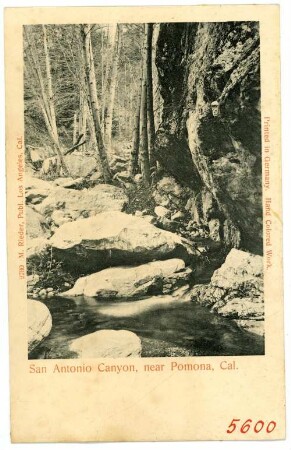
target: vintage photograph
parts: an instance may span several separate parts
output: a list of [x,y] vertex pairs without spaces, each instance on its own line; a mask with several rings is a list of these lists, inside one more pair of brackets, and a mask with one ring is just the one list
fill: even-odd
[[23,25],[24,131],[25,231],[28,331],[28,359],[47,359],[264,355],[264,292],[262,184],[262,126],[268,132],[268,120],[261,121],[260,24],[256,21],[228,21],[224,22],[200,22],[61,24]]

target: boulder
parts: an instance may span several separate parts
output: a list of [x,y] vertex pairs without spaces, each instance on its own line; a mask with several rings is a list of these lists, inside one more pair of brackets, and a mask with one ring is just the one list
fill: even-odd
[[225,317],[237,319],[249,319],[262,320],[264,317],[264,304],[261,297],[253,298],[249,298],[245,297],[241,298],[239,297],[235,297],[220,306],[218,303],[213,306],[213,310]]
[[78,279],[73,288],[61,294],[64,296],[75,296],[84,295],[90,297],[114,299],[112,298],[134,298],[148,295],[168,293],[187,282],[191,273],[191,269],[185,269],[185,264],[183,260],[177,259],[171,259],[169,260],[152,262],[135,267],[118,267],[106,269],[82,278]]
[[51,218],[55,225],[58,227],[64,224],[64,223],[72,221],[72,217],[70,213],[65,211],[61,209],[62,210],[56,209],[58,210],[53,211],[51,215]]
[[40,206],[39,210],[42,214],[49,216],[56,210],[62,210],[70,220],[75,220],[80,217],[86,217],[106,211],[121,211],[127,203],[127,197],[122,189],[115,186],[104,184],[100,184],[91,188],[79,190],[60,187],[55,189],[52,194],[45,199]]
[[96,184],[103,183],[103,177],[101,173],[99,172],[94,172],[89,178],[89,180],[92,184]]
[[[255,255],[236,249],[232,249],[228,255],[223,265],[213,273],[210,284],[206,285],[196,285],[192,290],[192,298],[203,305],[211,307],[212,311],[226,317],[240,321],[239,325],[246,328],[247,330],[251,328],[251,332],[256,333],[261,335],[263,326],[264,314],[263,258],[259,255]],[[260,326],[250,326],[249,320],[261,322]]]
[[181,211],[177,211],[177,212],[173,214],[172,213],[171,220],[176,221],[183,221],[185,218],[185,214]]
[[82,188],[85,181],[86,180],[82,177],[76,178],[78,179],[74,179],[71,177],[67,177],[69,178],[58,178],[52,183],[56,186],[59,186],[64,188],[73,189],[80,189]]
[[249,332],[260,336],[264,336],[265,332],[264,321],[262,320],[256,320],[249,319],[245,320],[234,320],[239,327]]
[[36,205],[40,203],[51,193],[52,189],[52,187],[50,183],[41,179],[26,174],[25,181],[25,193],[26,203],[28,204],[32,204]]
[[232,249],[229,254],[228,254],[224,263],[220,268],[215,271],[211,279],[211,284],[225,290],[232,289],[244,289],[245,292],[255,289],[254,294],[258,295],[263,292],[263,257],[259,255],[256,255],[236,249]]
[[160,192],[162,193],[175,195],[177,197],[182,197],[185,195],[185,191],[179,183],[172,177],[163,177],[157,184],[156,189]]
[[169,232],[176,232],[179,227],[179,225],[176,221],[169,219],[166,217],[159,217],[157,220],[157,222],[160,228]]
[[82,154],[75,151],[74,153],[66,155],[64,158],[71,177],[75,178],[80,177],[85,177],[90,174],[96,169],[97,163],[95,157]]
[[143,217],[143,219],[152,224],[155,224],[156,222],[156,218],[153,216],[148,214],[146,215],[141,216]]
[[25,196],[26,204],[38,205],[39,204],[50,194],[46,191],[44,191],[33,189],[27,192],[26,192]]
[[152,195],[154,200],[157,205],[160,205],[164,207],[168,207],[171,206],[171,202],[167,194],[161,194],[159,191],[155,190]]
[[102,358],[107,357],[111,358],[134,357],[140,357],[142,348],[140,338],[133,332],[125,330],[100,330],[73,340],[69,346],[71,351],[77,354],[79,358]]
[[42,342],[44,338],[48,336],[51,330],[52,326],[52,318],[49,309],[42,303],[38,301],[32,300],[28,300],[28,315],[27,313],[28,321],[28,351],[30,352]]
[[165,217],[169,218],[171,214],[171,211],[164,207],[159,205],[160,206],[156,206],[154,210],[155,214],[159,217]]
[[51,183],[47,181],[40,179],[42,178],[37,178],[30,175],[26,175],[25,178],[25,186],[26,190],[30,190],[35,189],[44,191],[48,191],[47,192],[48,195],[51,189]]
[[49,247],[49,243],[47,239],[41,238],[34,238],[32,239],[27,239],[26,242],[26,256],[27,262],[30,262],[40,257],[42,253],[46,252]]
[[28,239],[32,239],[42,237],[48,237],[50,233],[49,232],[48,224],[47,223],[43,215],[42,215],[29,206],[26,206],[26,235]]
[[171,206],[172,208],[176,208],[180,209],[184,207],[189,197],[191,191],[187,188],[182,186],[172,177],[167,176],[158,181],[155,188],[153,192],[153,197],[157,205],[161,205],[166,207]]
[[143,263],[155,260],[163,260],[177,257],[187,261],[194,253],[186,240],[172,233],[159,229],[142,218],[115,211],[106,212],[84,219],[79,219],[74,222],[65,223],[58,229],[49,241],[54,250],[54,254],[67,266],[78,273],[88,274],[104,268],[123,264],[125,260],[128,265]]

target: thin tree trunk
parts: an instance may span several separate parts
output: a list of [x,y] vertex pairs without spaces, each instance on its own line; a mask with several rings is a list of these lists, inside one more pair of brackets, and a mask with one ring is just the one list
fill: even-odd
[[60,139],[59,138],[56,123],[56,118],[54,101],[54,97],[52,85],[51,67],[48,46],[48,42],[47,38],[46,27],[42,25],[44,41],[44,50],[46,66],[47,83],[48,89],[48,94],[50,113],[51,114],[53,130],[56,136],[56,140]]
[[[130,134],[133,127],[133,119],[134,115],[133,102],[133,91],[134,90],[130,89],[129,104],[129,129],[128,134],[130,138]],[[130,80],[129,81],[130,83]]]
[[141,110],[140,114],[141,130],[140,156],[141,173],[142,173],[144,183],[147,185],[150,185],[150,169],[148,147],[148,140],[147,117],[147,81],[148,47],[148,38],[147,27],[145,24],[145,31],[143,53],[143,77],[141,97]]
[[104,46],[103,41],[103,28],[101,28],[101,95],[103,99],[104,89],[104,72],[103,74],[104,68],[104,59],[103,50]]
[[149,154],[150,166],[151,170],[156,168],[154,167],[156,166],[154,153],[155,131],[154,113],[153,102],[153,85],[152,62],[152,44],[153,28],[153,24],[146,24],[147,32],[147,105],[148,127]]
[[119,25],[117,26],[114,49],[112,59],[111,72],[111,76],[108,75],[108,80],[107,84],[108,88],[107,93],[107,102],[109,102],[105,105],[104,118],[104,136],[107,147],[111,149],[112,131],[113,113],[116,88],[117,81],[118,65],[120,52],[121,42],[121,29]]
[[131,158],[130,167],[130,175],[133,176],[137,174],[138,172],[138,158],[139,154],[140,138],[140,122],[141,104],[141,100],[142,84],[143,80],[141,75],[140,82],[140,90],[138,94],[135,116],[133,133],[132,144]]
[[114,52],[115,40],[117,24],[110,25],[112,26],[107,26],[107,33],[106,37],[107,41],[106,62],[104,81],[103,87],[102,104],[101,119],[103,130],[105,129],[104,121],[105,117],[105,112],[106,106],[108,102],[108,87],[109,75],[112,70],[113,52]]
[[73,122],[73,140],[72,138],[73,144],[76,142],[77,138],[77,133],[78,135],[77,131],[78,127],[77,118],[77,112],[74,113]]
[[56,148],[60,161],[61,166],[65,175],[69,175],[68,169],[65,163],[60,144],[59,138],[56,121],[55,106],[54,101],[54,97],[52,85],[51,69],[50,62],[50,58],[48,48],[46,29],[44,25],[42,25],[44,40],[44,50],[46,65],[46,71],[48,90],[48,100],[50,112],[52,130],[55,137],[55,142]]
[[[80,95],[79,110],[78,131],[78,136],[83,135],[85,140],[86,140],[87,130],[87,100],[84,91],[82,87],[80,87]],[[85,143],[83,147],[85,153],[86,149]]]
[[85,70],[88,89],[88,97],[94,125],[94,129],[100,158],[102,174],[105,182],[111,182],[111,174],[108,162],[106,150],[104,143],[100,124],[98,99],[96,85],[96,81],[93,57],[92,53],[91,44],[90,25],[82,25],[81,28],[81,32],[83,52],[85,65]]

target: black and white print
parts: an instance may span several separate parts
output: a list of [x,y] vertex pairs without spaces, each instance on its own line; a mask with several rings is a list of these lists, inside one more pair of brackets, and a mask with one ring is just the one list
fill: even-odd
[[260,39],[258,22],[211,22],[205,23],[141,23],[49,25],[23,26],[26,217],[27,295],[28,299],[28,359],[54,359],[120,357],[171,357],[264,354],[264,330],[262,188],[260,84]]

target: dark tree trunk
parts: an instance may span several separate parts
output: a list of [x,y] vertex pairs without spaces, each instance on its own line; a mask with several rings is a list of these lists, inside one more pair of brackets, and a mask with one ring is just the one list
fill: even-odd
[[149,154],[150,168],[151,170],[155,169],[156,165],[155,157],[154,153],[155,131],[154,115],[153,100],[153,85],[152,62],[152,44],[153,28],[153,24],[146,24],[147,32],[147,106],[148,128],[148,136]]
[[148,28],[145,24],[145,31],[143,53],[143,77],[141,97],[141,109],[140,114],[141,132],[140,155],[140,159],[141,171],[145,185],[150,185],[150,168],[148,148],[148,138],[147,115],[147,77],[148,73],[147,69],[148,61]]
[[134,125],[132,143],[131,159],[130,170],[130,175],[133,176],[137,174],[138,172],[138,159],[139,155],[140,137],[140,124],[141,104],[141,100],[142,84],[143,80],[141,75],[140,84],[140,90],[137,101]]

